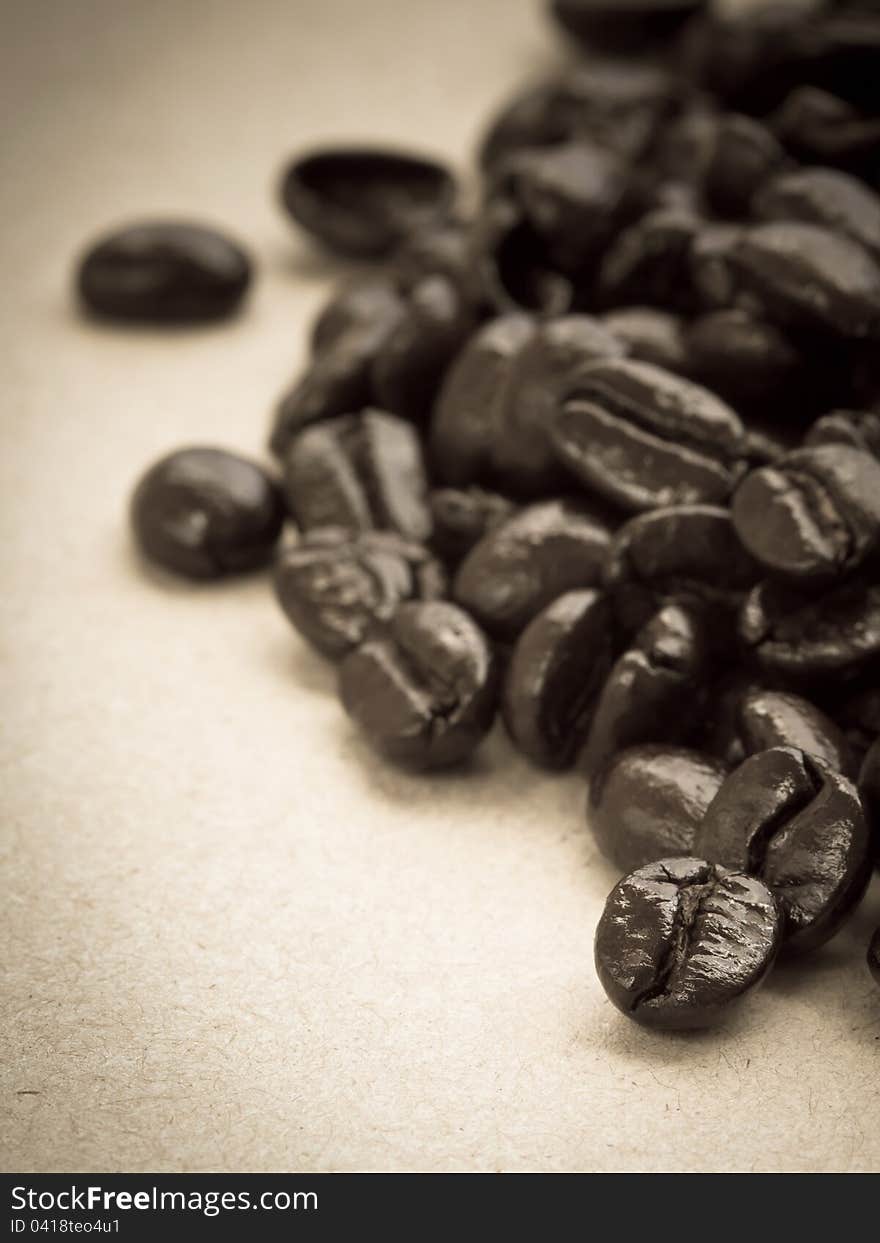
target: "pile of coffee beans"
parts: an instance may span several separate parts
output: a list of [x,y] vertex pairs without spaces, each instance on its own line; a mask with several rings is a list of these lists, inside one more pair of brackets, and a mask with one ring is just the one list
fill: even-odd
[[[780,0],[732,5],[701,0],[555,0],[549,8],[570,42],[566,67],[510,99],[486,130],[479,152],[479,207],[463,215],[452,172],[424,155],[370,148],[312,150],[285,169],[280,194],[287,213],[325,249],[373,264],[339,288],[312,328],[310,361],[279,402],[270,433],[274,472],[217,447],[185,447],[150,468],[132,501],[133,533],[148,559],[187,578],[214,578],[273,564],[276,597],[290,623],[321,656],[338,662],[340,701],[371,746],[392,762],[425,771],[466,762],[500,716],[514,745],[540,769],[579,768],[589,780],[588,822],[602,851],[621,872],[596,932],[596,969],[612,1003],[642,1025],[680,1029],[717,1021],[766,976],[777,956],[814,952],[855,912],[880,854],[880,13],[872,0]],[[85,308],[106,318],[160,322],[211,320],[239,309],[252,272],[243,248],[204,227],[157,222],[113,234],[85,255],[77,284]],[[867,956],[880,980],[880,930]]]

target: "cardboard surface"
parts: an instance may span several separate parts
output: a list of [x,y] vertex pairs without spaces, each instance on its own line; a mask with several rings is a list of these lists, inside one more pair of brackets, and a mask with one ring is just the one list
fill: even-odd
[[[690,1038],[654,1036],[625,1021],[606,1001],[592,971],[592,931],[614,877],[584,831],[582,782],[536,775],[494,735],[474,772],[431,780],[403,777],[371,758],[335,705],[332,671],[307,653],[282,619],[262,579],[200,589],[153,578],[132,557],[123,517],[132,481],[155,456],[182,443],[214,442],[260,452],[272,404],[303,358],[305,330],[334,272],[288,228],[273,201],[273,180],[287,152],[339,137],[413,142],[463,163],[486,114],[515,84],[551,61],[556,47],[529,0],[188,0],[32,0],[5,8],[4,108],[2,337],[7,340],[2,409],[2,596],[4,932],[3,1168],[27,1170],[876,1170],[880,1164],[880,998],[862,963],[870,929],[880,921],[878,886],[846,932],[808,964],[779,971],[731,1028]],[[106,225],[162,212],[210,219],[238,234],[256,251],[261,276],[245,316],[229,326],[170,333],[99,328],[76,315],[67,287],[72,255]]]

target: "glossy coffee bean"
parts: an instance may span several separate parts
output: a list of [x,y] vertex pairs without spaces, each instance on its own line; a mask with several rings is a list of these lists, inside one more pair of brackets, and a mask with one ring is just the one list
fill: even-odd
[[870,454],[880,461],[880,411],[860,411],[836,410],[818,419],[813,423],[804,439],[805,446],[810,447],[829,444],[841,444]]
[[749,593],[740,612],[739,632],[744,645],[760,668],[796,688],[839,685],[873,669],[880,663],[880,586],[864,580],[855,580],[819,593],[799,591],[778,582],[764,581]]
[[608,599],[598,592],[587,590],[565,593],[535,616],[519,636],[506,672],[502,698],[502,713],[507,730],[518,749],[537,765],[557,770],[569,766],[586,737],[593,706],[612,664],[614,647],[614,621]]
[[358,534],[336,528],[319,528],[302,537],[297,544],[284,550],[276,563],[274,578],[275,594],[288,620],[308,642],[329,659],[338,659],[357,647],[371,633],[388,624],[400,604],[406,600],[440,598],[446,591],[445,571],[423,546],[393,533],[368,531]]
[[808,370],[807,361],[794,342],[776,326],[742,310],[732,309],[709,312],[693,320],[684,331],[682,348],[688,360],[692,377],[728,401],[737,409],[771,409],[775,420],[786,417],[787,409],[779,403],[787,397],[800,413],[801,378]]
[[311,426],[294,438],[284,458],[284,487],[289,508],[303,531],[331,525],[358,532],[375,529],[393,530],[406,537],[420,541],[428,538],[432,529],[427,497],[427,484],[420,442],[411,423],[377,410],[367,410],[357,415],[348,415]]
[[620,881],[609,896],[595,936],[595,962],[601,984],[613,1004],[631,1019],[647,1027],[676,1030],[710,1026],[724,1019],[736,1003],[763,981],[774,961],[779,947],[781,922],[777,904],[769,889],[759,880],[740,871],[730,871],[695,857],[666,859],[638,869]]
[[632,51],[655,45],[662,45],[679,31],[685,21],[703,8],[706,0],[551,0],[551,14],[568,34],[590,45],[622,51]]
[[696,831],[708,807],[727,775],[728,767],[719,759],[688,749],[663,745],[648,745],[629,748],[613,758],[603,772],[591,781],[586,818],[602,853],[624,874],[662,859],[691,855]]
[[695,603],[719,616],[719,624],[726,626],[722,616],[735,617],[746,591],[758,581],[761,570],[742,546],[733,527],[729,510],[718,506],[685,505],[658,509],[628,520],[612,537],[603,572],[603,584],[613,599],[618,622],[629,633],[643,626],[665,602]]
[[633,359],[649,363],[679,374],[688,374],[690,363],[685,346],[684,324],[680,316],[656,308],[635,306],[607,312],[601,317],[606,326],[624,345],[626,353]]
[[577,501],[564,499],[531,504],[486,534],[471,550],[459,567],[453,583],[452,597],[472,614],[488,633],[499,640],[512,641],[541,610],[565,592],[592,587],[597,584],[608,543],[608,530],[588,507]]
[[739,868],[761,878],[776,895],[783,916],[785,948],[796,953],[814,950],[833,936],[854,910],[864,894],[870,876],[869,830],[855,787],[847,779],[818,764],[809,756],[796,748],[778,747],[751,756],[726,779],[705,815],[695,839],[695,851],[724,867]]
[[826,583],[856,571],[880,544],[880,462],[869,454],[841,445],[827,445],[795,451],[771,465],[750,473],[737,488],[732,501],[733,522],[741,542],[767,573],[797,583]]
[[144,556],[163,568],[191,579],[214,579],[251,570],[269,562],[284,522],[284,508],[277,485],[258,463],[218,448],[196,447],[176,451],[160,460],[141,478],[132,497],[130,515],[134,536]]
[[[583,757],[584,770],[591,776],[602,771],[614,755],[625,748],[644,743],[679,742],[692,723],[691,713],[696,712],[709,670],[709,644],[704,623],[698,614],[676,605],[668,605],[662,609],[635,637],[613,666],[597,700]],[[690,712],[681,711],[684,703],[690,704]]]
[[280,197],[287,212],[301,227],[331,250],[348,257],[371,258],[386,255],[407,235],[449,214],[456,193],[455,182],[449,171],[437,161],[404,152],[367,147],[363,148],[327,148],[294,159],[283,175]]
[[492,726],[498,695],[497,664],[486,636],[464,611],[443,601],[401,604],[384,634],[370,637],[347,656],[340,667],[339,688],[344,709],[361,729],[367,742],[378,752],[407,767],[433,770],[461,763],[470,756]]
[[431,492],[429,498],[433,531],[431,543],[436,552],[447,564],[456,565],[484,535],[513,514],[515,506],[509,499],[498,494],[474,487],[466,489],[436,489]]
[[797,748],[810,756],[820,765],[850,778],[854,777],[854,756],[843,732],[827,715],[808,700],[792,693],[752,686],[746,688],[733,705],[723,739],[719,739],[721,753],[729,764],[737,764],[747,757],[778,746]]
[[876,983],[880,986],[880,927],[878,927],[873,936],[868,949],[867,960],[869,969]]
[[587,486],[632,512],[676,504],[716,503],[727,499],[742,470],[741,456],[744,450],[744,428],[736,413],[706,389],[649,364],[623,359],[598,363],[583,372],[575,396],[563,406],[553,427],[553,443],[562,463]]
[[125,227],[96,242],[80,260],[77,275],[78,294],[84,306],[92,313],[111,320],[160,324],[180,324],[206,322],[224,318],[238,310],[251,279],[251,261],[243,249],[224,234],[201,225],[167,222],[153,222]]
[[806,168],[773,177],[762,186],[752,202],[752,211],[756,218],[771,221],[793,220],[824,227],[848,237],[861,245],[876,257],[880,256],[880,198],[857,179],[840,171],[824,168]]

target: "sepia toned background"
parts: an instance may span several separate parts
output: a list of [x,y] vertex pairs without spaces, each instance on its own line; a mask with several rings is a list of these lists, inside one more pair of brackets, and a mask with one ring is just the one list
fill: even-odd
[[[272,405],[303,359],[305,331],[336,273],[288,227],[274,203],[274,180],[287,154],[322,140],[373,138],[420,146],[463,167],[486,115],[512,88],[560,54],[533,0],[4,0],[0,338],[5,342],[0,419],[3,943],[2,1168],[39,1171],[608,1170],[876,1170],[880,1164],[880,998],[862,963],[870,928],[880,922],[878,885],[852,925],[808,964],[779,970],[731,1028],[687,1038],[649,1034],[628,1023],[606,1002],[592,970],[592,932],[615,874],[597,855],[583,822],[582,782],[536,775],[496,732],[473,772],[432,779],[406,778],[371,758],[335,705],[332,671],[308,654],[275,608],[264,579],[200,588],[153,578],[132,556],[125,525],[126,496],[144,465],[179,443],[214,442],[260,454]],[[72,258],[98,231],[133,218],[167,214],[208,220],[241,237],[259,260],[259,280],[244,317],[230,325],[171,333],[96,326],[79,318],[68,293]]]

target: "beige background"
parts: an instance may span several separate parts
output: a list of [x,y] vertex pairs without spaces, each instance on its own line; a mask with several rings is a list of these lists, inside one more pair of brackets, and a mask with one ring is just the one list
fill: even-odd
[[[515,83],[551,60],[554,46],[530,0],[30,0],[3,5],[2,328],[2,498],[4,962],[3,1167],[35,1170],[876,1170],[880,1164],[880,998],[861,961],[870,927],[880,921],[880,892],[830,948],[802,968],[781,970],[732,1028],[688,1039],[650,1035],[629,1024],[606,1003],[591,968],[591,935],[612,877],[583,828],[581,782],[537,776],[494,736],[476,773],[426,781],[399,776],[371,759],[334,704],[331,671],[310,658],[279,615],[262,580],[199,590],[150,579],[132,558],[123,521],[130,484],[147,462],[179,442],[214,441],[260,452],[272,403],[302,358],[305,325],[326,294],[331,272],[285,226],[270,193],[280,161],[300,145],[343,136],[417,142],[463,164],[483,116]],[[67,293],[71,257],[96,230],[130,217],[166,212],[210,218],[240,234],[259,256],[261,276],[247,315],[236,325],[174,334],[93,327],[76,316]]]

